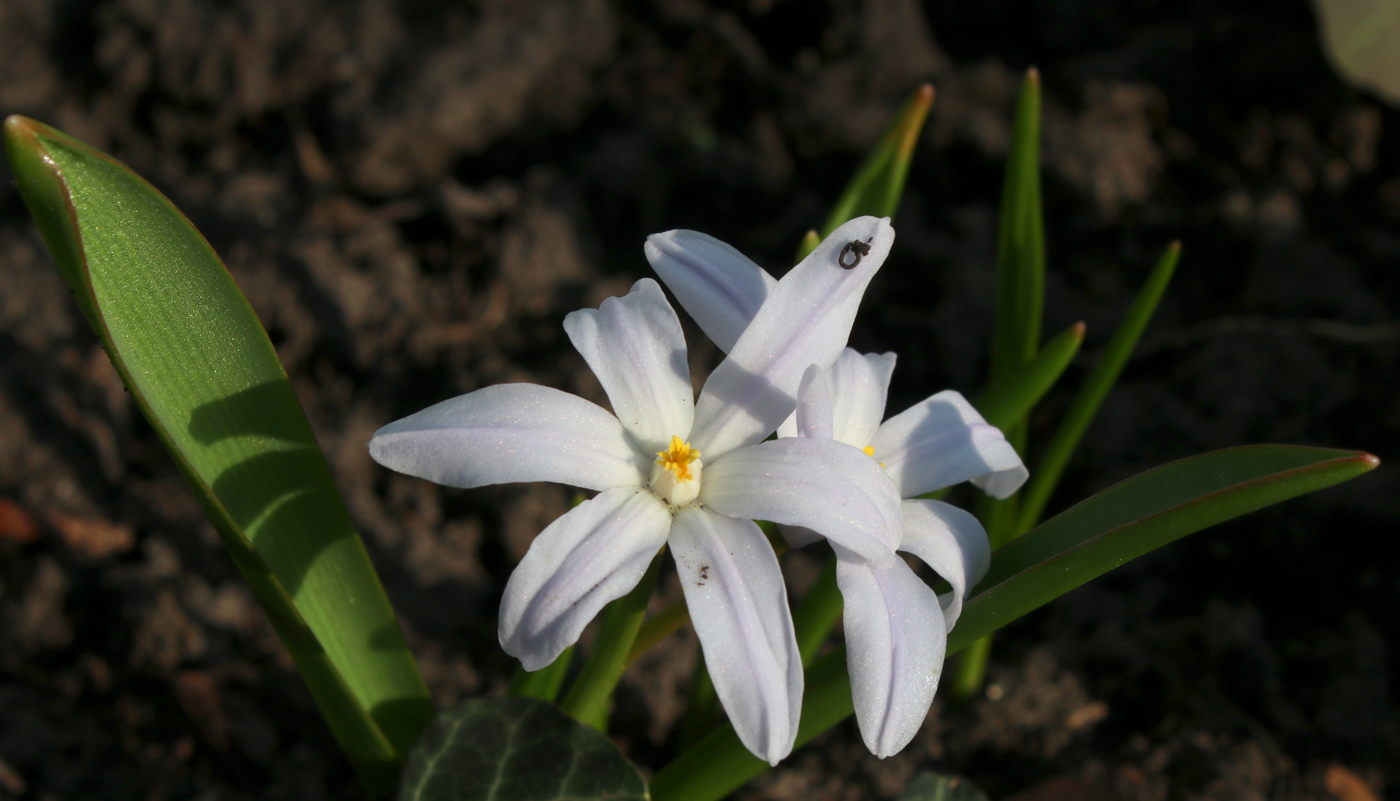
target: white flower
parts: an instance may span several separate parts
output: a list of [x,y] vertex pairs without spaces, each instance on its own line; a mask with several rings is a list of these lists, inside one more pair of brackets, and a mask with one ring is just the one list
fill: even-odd
[[[862,218],[848,223],[773,287],[694,402],[680,320],[653,279],[640,279],[626,296],[566,316],[564,329],[602,384],[616,415],[568,393],[532,384],[499,384],[443,402],[380,429],[369,442],[372,457],[389,468],[452,486],[469,487],[516,481],[554,481],[601,492],[546,527],[508,580],[498,621],[501,645],[530,671],[550,664],[605,604],[632,590],[663,543],[670,546],[716,692],[745,747],[773,765],[790,752],[797,732],[803,677],[782,577],[773,551],[753,519],[820,528],[823,535],[876,565],[894,564],[902,519],[896,488],[874,462],[838,442],[798,438],[764,441],[794,409],[801,377],[810,365],[831,365],[843,348],[863,292],[888,252],[894,234],[886,219]],[[869,253],[849,270],[837,264],[842,247],[855,240],[868,243]]]
[[[990,549],[984,529],[971,514],[950,505],[916,496],[968,480],[999,499],[1011,495],[1026,480],[1027,470],[1000,431],[989,425],[958,392],[942,391],[881,424],[895,354],[864,355],[847,348],[828,371],[814,364],[803,377],[796,414],[779,429],[780,437],[840,441],[864,452],[890,475],[901,493],[903,526],[899,550],[916,555],[950,583],[953,590],[941,599],[901,560],[889,565],[874,564],[832,540],[838,558],[837,580],[844,599],[844,628],[857,724],[869,749],[881,758],[897,753],[918,733],[936,690],[946,649],[946,635],[959,617],[964,599],[990,566]],[[722,347],[741,338],[746,322],[777,284],[755,264],[707,236],[690,233],[652,236],[647,252],[652,264],[706,333]],[[816,533],[783,525],[782,531],[797,547],[815,540]]]

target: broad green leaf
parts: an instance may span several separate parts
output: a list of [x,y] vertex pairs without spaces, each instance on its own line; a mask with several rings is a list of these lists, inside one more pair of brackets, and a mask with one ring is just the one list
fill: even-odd
[[1180,243],[1173,243],[1162,254],[1104,351],[1097,365],[1087,379],[1031,473],[1030,481],[1021,493],[1022,505],[1015,533],[1019,534],[1037,523],[1076,447],[1127,363],[1132,352],[1151,319],[1171,279],[1180,256]]
[[924,84],[912,93],[834,205],[820,233],[810,231],[799,247],[797,257],[799,261],[810,253],[822,239],[850,219],[861,216],[893,217],[898,208],[912,160],[913,151],[934,98],[932,85]]
[[609,739],[593,729],[574,721],[548,702],[528,697],[472,699],[438,715],[408,758],[399,792],[398,801],[645,801],[648,797],[644,778]]
[[958,776],[925,771],[916,776],[905,788],[898,797],[898,801],[989,801],[988,797],[967,779]]
[[[1074,506],[993,554],[992,567],[979,592],[968,601],[947,643],[950,656],[1010,622],[1123,563],[1191,533],[1272,504],[1354,478],[1376,467],[1380,460],[1367,453],[1306,447],[1267,445],[1225,449],[1167,464],[1126,480]],[[767,764],[748,753],[730,727],[714,732],[658,773],[650,784],[655,801],[716,801],[762,771]],[[818,659],[807,671],[798,747],[853,713],[844,649],[837,649]]]
[[1078,351],[1084,337],[1085,325],[1081,322],[1071,326],[1047,344],[1034,359],[1017,370],[1001,382],[989,388],[972,403],[989,424],[1004,429],[1021,422],[1062,374]]
[[124,165],[56,130],[19,116],[5,121],[6,148],[18,186],[71,291],[136,402],[173,457],[289,651],[338,740],[375,793],[389,792],[404,754],[432,715],[431,701],[387,599],[341,499],[295,394],[260,323],[209,244],[168,200]]
[[1038,72],[1032,68],[1026,75],[1017,107],[1005,174],[999,221],[997,307],[991,359],[991,385],[1004,380],[1036,355],[1039,342],[1043,306],[1045,255],[1039,159],[1040,111],[1040,84]]
[[1323,48],[1334,68],[1350,83],[1375,92],[1391,104],[1400,104],[1400,48],[1395,47],[1400,38],[1400,4],[1391,0],[1314,0]]

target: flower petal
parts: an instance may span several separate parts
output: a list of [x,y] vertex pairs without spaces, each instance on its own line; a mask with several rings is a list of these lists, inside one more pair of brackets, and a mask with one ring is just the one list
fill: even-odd
[[644,247],[645,254],[652,267],[705,334],[727,354],[778,282],[771,275],[731,246],[709,235],[689,230],[674,230],[649,236]]
[[952,585],[952,592],[941,598],[948,630],[952,629],[960,615],[963,604],[973,588],[986,574],[990,566],[991,548],[985,530],[976,517],[964,510],[942,502],[930,500],[907,500],[901,503],[904,527],[900,550],[914,554]]
[[933,591],[900,559],[887,569],[872,568],[866,561],[837,546],[837,580],[844,602],[843,619],[853,702],[863,740],[871,752],[881,759],[897,753],[914,737],[926,717],[941,675],[946,646],[946,630],[939,602]]
[[602,408],[576,396],[547,387],[524,383],[495,385],[441,402],[380,428],[370,440],[369,452],[378,463],[400,472],[454,487],[475,487],[508,482],[550,481],[596,490],[645,484],[652,459],[637,452],[618,420]]
[[995,498],[1005,498],[1021,486],[1028,473],[1020,458],[999,429],[987,424],[980,414],[957,392],[946,389],[882,423],[872,442],[876,460],[883,464],[900,491],[901,497],[909,498],[971,479]]
[[564,320],[564,330],[603,386],[619,420],[646,452],[665,448],[672,435],[686,436],[691,430],[694,415],[693,395],[684,336],[678,319],[657,282],[646,277],[636,282],[626,297],[605,299],[597,310],[585,309],[570,313]]
[[826,379],[830,387],[833,415],[833,439],[861,448],[870,445],[884,416],[888,389],[896,358],[895,353],[875,354],[861,354],[847,347],[827,372]]
[[833,421],[832,396],[829,384],[822,369],[816,365],[812,365],[806,370],[799,388],[796,415],[797,435],[817,439],[833,439]]
[[519,659],[527,672],[548,666],[566,647],[570,646],[603,606],[630,591],[642,577],[654,556],[665,543],[672,521],[669,509],[648,490],[634,488],[618,488],[605,491],[561,516],[538,535],[508,581],[500,608],[498,634],[503,650]]
[[[807,367],[815,363],[824,369],[832,364],[844,348],[863,292],[889,252],[894,236],[887,218],[862,217],[845,223],[780,280],[724,360],[709,377],[697,400],[691,442],[710,460],[738,447],[762,441],[795,409],[797,388]],[[868,243],[869,251],[847,270],[837,262],[851,242]],[[846,264],[851,264],[852,254],[846,254]]]
[[799,437],[769,441],[735,450],[706,466],[699,501],[721,514],[739,518],[760,519],[809,528],[882,567],[896,560],[893,550],[898,545],[903,523],[895,488],[874,460],[856,448],[830,440]]
[[727,517],[703,508],[691,507],[677,513],[669,540],[686,600],[717,695],[741,741],[752,753],[774,765],[791,752],[797,732],[803,686],[803,672],[784,584],[776,556],[760,529],[751,521]]

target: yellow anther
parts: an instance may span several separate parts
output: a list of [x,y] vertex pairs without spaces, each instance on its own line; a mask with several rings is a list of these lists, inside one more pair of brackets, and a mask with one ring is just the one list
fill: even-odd
[[658,451],[656,463],[673,473],[678,481],[685,481],[692,480],[690,465],[700,457],[700,452],[690,447],[689,443],[683,441],[677,436],[672,435],[669,450]]
[[[862,449],[865,454],[870,457],[874,459],[874,449],[873,445],[868,445]],[[877,462],[881,468],[886,468],[885,464]]]

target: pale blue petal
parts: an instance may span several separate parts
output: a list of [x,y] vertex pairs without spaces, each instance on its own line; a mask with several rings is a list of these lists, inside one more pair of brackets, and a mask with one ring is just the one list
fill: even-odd
[[575,643],[584,628],[606,604],[630,591],[642,577],[656,553],[664,545],[673,520],[669,508],[647,489],[610,489],[568,511],[538,535],[508,581],[499,612],[498,633],[503,650],[519,659],[526,671],[535,671],[552,663],[564,649]]
[[500,384],[444,401],[380,428],[370,440],[369,451],[374,460],[391,469],[448,486],[473,487],[512,482],[551,481],[594,490],[623,486],[643,486],[649,474],[652,457],[638,452],[618,420],[607,411],[576,396],[534,384]]
[[791,752],[797,734],[803,687],[802,666],[779,564],[767,539],[752,521],[727,517],[703,508],[689,507],[677,513],[669,540],[683,591],[716,693],[742,743],[757,756],[773,766]]

